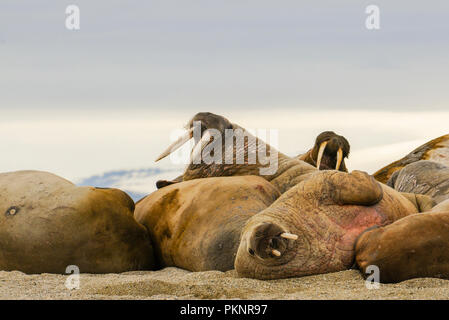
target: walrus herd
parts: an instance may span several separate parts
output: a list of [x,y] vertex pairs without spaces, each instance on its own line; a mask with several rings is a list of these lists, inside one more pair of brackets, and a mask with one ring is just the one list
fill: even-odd
[[[172,144],[156,160],[162,160],[191,139],[195,139],[190,162],[182,176],[156,182],[158,189],[136,203],[122,190],[79,186],[47,172],[21,171],[0,174],[0,270],[17,270],[27,273],[64,273],[69,265],[75,265],[84,273],[114,273],[136,270],[151,270],[173,266],[195,271],[235,269],[241,277],[268,279],[295,277],[359,268],[364,275],[369,266],[378,266],[380,282],[397,282],[416,277],[430,277],[449,278],[449,135],[437,138],[419,147],[403,158],[379,170],[372,176],[360,171],[349,172],[345,163],[351,149],[347,139],[329,130],[318,135],[311,149],[301,156],[289,157],[240,126],[219,115],[203,112],[196,115],[188,122],[186,134]],[[233,129],[243,133],[243,143],[217,144],[216,134],[227,136]],[[207,153],[219,161],[194,160]],[[277,170],[263,173],[273,160]],[[197,123],[201,125],[200,131],[194,132]]]

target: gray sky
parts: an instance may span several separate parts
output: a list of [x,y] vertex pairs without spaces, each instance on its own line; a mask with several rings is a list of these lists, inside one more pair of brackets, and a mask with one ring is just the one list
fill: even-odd
[[[43,169],[73,178],[117,168],[153,165],[152,159],[169,141],[170,132],[179,127],[198,111],[211,111],[228,116],[235,122],[249,125],[253,128],[275,128],[281,131],[280,150],[293,153],[307,149],[320,130],[333,129],[347,134],[354,151],[395,144],[415,142],[431,136],[447,133],[449,92],[448,87],[449,63],[449,3],[445,1],[289,1],[236,0],[218,1],[205,0],[121,1],[43,1],[1,0],[0,8],[0,153],[14,155],[0,160],[0,171],[24,169]],[[65,28],[65,7],[70,4],[77,4],[81,11],[81,31],[70,31]],[[381,30],[370,31],[365,28],[365,7],[371,4],[380,6]]]

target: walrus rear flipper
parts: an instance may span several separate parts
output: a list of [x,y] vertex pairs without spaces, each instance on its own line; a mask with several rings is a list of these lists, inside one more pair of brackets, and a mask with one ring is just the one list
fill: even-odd
[[157,190],[167,186],[178,183],[183,181],[183,175],[179,176],[173,180],[158,180],[156,183]]

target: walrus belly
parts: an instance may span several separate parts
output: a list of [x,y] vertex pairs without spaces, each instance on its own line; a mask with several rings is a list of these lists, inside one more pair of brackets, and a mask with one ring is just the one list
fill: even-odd
[[266,208],[279,197],[279,193],[274,186],[261,177],[253,176],[237,176],[235,177],[216,177],[191,180],[170,185],[156,191],[137,203],[135,213],[136,220],[146,226],[150,233],[154,245],[159,267],[175,266],[193,271],[218,270],[223,271],[233,269],[234,262],[240,239],[241,230],[249,218]]
[[91,187],[78,187],[66,180],[50,173],[35,171],[20,171],[0,174],[0,270],[17,270],[27,273],[64,273],[69,265],[76,265],[82,273],[101,273],[120,272],[143,269],[151,269],[153,265],[153,254],[150,239],[144,227],[136,222],[133,217],[134,203],[125,192],[115,189],[99,189]]

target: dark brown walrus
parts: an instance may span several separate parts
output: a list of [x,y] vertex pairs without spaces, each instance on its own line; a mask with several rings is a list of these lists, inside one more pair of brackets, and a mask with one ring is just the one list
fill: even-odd
[[268,207],[280,195],[274,186],[261,177],[253,176],[238,176],[236,177],[220,177],[199,179],[172,184],[156,191],[140,201],[136,205],[135,216],[136,220],[146,226],[150,233],[159,267],[175,266],[194,271],[217,270],[225,271],[233,268],[242,228],[245,223],[250,217]]
[[[200,112],[193,117],[186,126],[187,132],[164,151],[155,161],[158,161],[166,157],[194,137],[195,129],[194,124],[200,123],[201,127],[192,154],[196,151],[201,154],[215,142],[215,137],[211,136],[212,131],[219,132],[222,141],[220,146],[222,157],[220,165],[216,162],[207,164],[203,161],[197,164],[190,163],[183,174],[173,180],[160,180],[155,184],[159,188],[178,182],[208,177],[257,175],[262,177],[274,184],[278,189],[282,193],[299,181],[299,177],[314,170],[314,167],[320,169],[336,169],[342,171],[347,171],[344,159],[348,156],[350,149],[348,141],[342,136],[338,135],[331,131],[324,132],[317,137],[313,148],[304,154],[293,158],[279,152],[273,147],[256,137],[240,126],[219,115],[208,112]],[[229,131],[236,133],[241,132],[245,137],[241,147],[237,147],[239,138],[233,137],[236,143],[232,146],[233,150],[227,149],[225,141]],[[262,174],[260,169],[270,167],[273,161],[277,164],[275,172]],[[254,151],[265,149],[270,164],[263,163],[265,159],[261,158],[259,153]],[[232,152],[233,160],[232,164],[226,164],[225,156],[227,152]],[[249,161],[249,154],[258,159],[254,162]],[[242,162],[236,161],[242,156]]]
[[148,234],[143,226],[137,223],[133,217],[134,203],[126,193],[116,189],[101,189],[90,187],[78,187],[66,180],[50,173],[37,171],[20,171],[0,174],[0,270],[10,271],[17,270],[27,273],[65,273],[68,265],[77,265],[81,273],[112,273],[153,268],[154,261],[151,243]]

